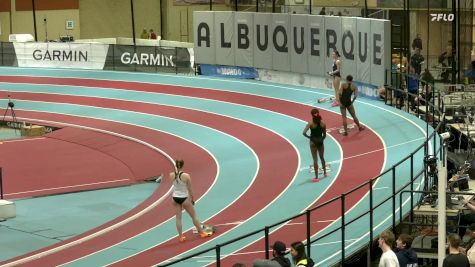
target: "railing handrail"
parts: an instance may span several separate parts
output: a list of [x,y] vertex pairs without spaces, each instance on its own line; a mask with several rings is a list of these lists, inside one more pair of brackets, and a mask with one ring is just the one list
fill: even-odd
[[[428,156],[427,151],[428,143],[434,141],[434,155],[430,156],[437,156],[438,151],[442,152],[442,150],[436,148],[436,143],[437,133],[441,126],[443,121],[440,121],[431,134],[426,133],[427,139],[412,152],[408,155],[377,176],[372,178],[367,181],[340,195],[324,202],[303,212],[287,218],[271,225],[262,228],[220,244],[215,247],[200,251],[188,256],[163,264],[157,266],[169,266],[202,254],[215,250],[217,251],[216,263],[218,267],[220,266],[220,249],[224,246],[238,241],[256,234],[260,232],[264,232],[265,243],[268,243],[269,235],[269,229],[285,223],[289,221],[303,216],[307,216],[307,251],[310,255],[310,244],[315,242],[331,234],[341,230],[344,241],[345,232],[344,228],[349,224],[369,213],[370,217],[370,243],[374,237],[373,232],[373,210],[392,199],[393,201],[393,229],[395,228],[396,216],[396,207],[395,198],[397,194],[402,194],[408,186],[412,187],[415,180],[420,178],[421,175],[427,176],[425,167],[414,175],[413,156],[424,148],[424,157]],[[312,240],[310,238],[309,221],[308,223],[310,213],[339,200],[340,201],[342,210],[340,215],[341,225],[330,231]],[[370,208],[351,220],[345,221],[345,197],[357,190],[369,185],[370,187],[369,192]],[[379,203],[374,205],[373,200],[373,187],[375,180],[389,173],[392,172],[393,194]],[[410,158],[411,168],[410,181],[398,189],[395,188],[395,171],[397,167],[407,161]],[[441,114],[441,118],[445,120],[445,113],[443,113],[429,101],[426,101],[426,106],[430,106],[432,111],[432,117],[437,112]],[[342,244],[341,253],[342,257],[340,262],[345,262],[345,242],[341,242]],[[410,95],[414,95],[399,89],[391,88],[390,86],[386,89],[395,90]],[[413,206],[413,195],[411,195],[411,209]],[[266,246],[265,252],[266,258],[268,258],[268,251]],[[402,215],[402,209],[399,209],[400,215]]]

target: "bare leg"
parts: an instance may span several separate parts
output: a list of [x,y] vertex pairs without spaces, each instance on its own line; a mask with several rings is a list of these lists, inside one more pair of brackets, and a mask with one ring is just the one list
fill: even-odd
[[172,200],[174,209],[175,210],[176,220],[176,225],[177,231],[180,238],[182,235],[182,206],[174,201],[175,200]]
[[203,230],[201,226],[201,223],[198,218],[196,214],[196,212],[193,205],[192,204],[190,199],[188,197],[183,204],[182,203],[183,207],[190,216],[192,219],[192,221],[198,232],[198,233],[203,234]]
[[317,149],[314,143],[312,142],[310,142],[310,150],[312,155],[313,161],[313,163],[315,174],[314,182],[318,180],[318,160]]
[[347,135],[348,132],[347,128],[346,107],[345,107],[341,105],[340,104],[340,109],[342,117],[342,124],[343,122],[344,131],[343,135]]
[[365,128],[361,126],[357,117],[356,118],[355,110],[353,105],[351,105],[348,109],[355,123],[358,127],[358,128],[360,131],[364,129]]
[[327,176],[326,167],[326,163],[324,157],[324,144],[321,144],[323,145],[317,147],[321,162],[324,174],[324,178],[325,177]]
[[335,99],[334,103],[338,104],[339,105],[340,105],[338,97],[338,92],[340,85],[340,77],[335,76],[333,79],[332,83],[335,94]]

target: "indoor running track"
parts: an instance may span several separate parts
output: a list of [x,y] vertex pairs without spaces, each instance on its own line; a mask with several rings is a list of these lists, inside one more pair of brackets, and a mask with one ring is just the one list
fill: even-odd
[[[2,68],[0,98],[0,106],[6,106],[7,94],[14,96],[17,119],[40,124],[94,129],[124,136],[157,149],[170,161],[166,172],[173,171],[171,159],[180,158],[185,159],[185,169],[193,176],[197,212],[204,223],[216,226],[218,232],[210,238],[202,239],[193,234],[191,220],[185,215],[184,226],[188,240],[184,243],[178,242],[170,199],[170,182],[165,178],[155,192],[134,209],[85,233],[36,251],[1,262],[3,266],[151,266],[211,247],[294,215],[348,191],[376,176],[399,161],[423,143],[426,137],[424,122],[405,113],[387,106],[381,102],[360,97],[355,105],[359,119],[368,128],[360,133],[354,129],[345,137],[337,133],[342,123],[339,111],[326,103],[316,104],[316,99],[331,95],[330,91],[244,80],[225,80],[216,78],[136,73],[97,71]],[[308,170],[312,161],[307,140],[302,134],[312,106],[319,108],[329,131],[325,146],[326,161],[332,164],[329,176],[316,183],[310,181],[314,174]],[[251,263],[253,259],[264,257],[264,242],[261,235],[255,235],[222,248],[223,267],[235,262]],[[319,266],[329,266],[338,261],[341,253],[340,230],[312,245],[312,257]],[[312,214],[311,234],[316,237],[339,227],[340,202]],[[345,244],[347,256],[368,242],[369,220],[366,216],[347,227]],[[294,220],[271,230],[270,242],[279,239],[288,243],[305,239],[305,222],[303,218]],[[368,208],[367,187],[346,198],[346,221],[351,220]],[[389,203],[374,212],[375,231],[379,233],[392,224],[391,207]],[[374,185],[374,202],[388,197],[391,190],[391,174],[378,180]],[[213,266],[215,258],[214,252],[179,263],[179,266]],[[398,169],[397,186],[408,183],[409,170],[408,166]],[[414,162],[421,170],[423,153],[416,153]]]

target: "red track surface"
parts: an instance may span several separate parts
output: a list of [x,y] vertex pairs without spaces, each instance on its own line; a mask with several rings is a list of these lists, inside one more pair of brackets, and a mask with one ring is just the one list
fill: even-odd
[[[30,112],[21,111],[17,110],[17,116],[81,125],[115,132],[125,135],[132,136],[155,146],[161,148],[169,154],[177,156],[177,158],[192,158],[194,159],[186,162],[186,169],[193,173],[195,195],[199,198],[206,192],[213,182],[217,171],[216,165],[210,155],[200,148],[182,139],[166,134],[144,128],[106,121],[53,114]],[[140,220],[125,225],[119,230],[111,231],[104,235],[107,237],[97,238],[61,252],[25,263],[26,264],[15,266],[56,266],[58,262],[63,262],[69,259],[68,251],[74,254],[79,254],[90,253],[102,248],[110,243],[105,244],[101,243],[104,239],[110,242],[115,243],[155,226],[157,223],[162,222],[170,218],[174,213],[167,197],[166,201],[161,202],[153,209],[140,218]],[[39,253],[58,246],[71,243],[105,228],[120,222],[140,212],[154,203],[170,189],[170,184],[167,178],[163,180],[157,191],[149,198],[131,211],[106,224],[66,241],[1,263],[4,264]],[[174,170],[170,164],[166,173]],[[202,166],[208,166],[204,169]]]
[[[45,135],[41,138],[35,138],[4,141],[0,150],[0,164],[3,168],[4,172],[5,196],[11,199],[61,193],[109,187],[126,185],[158,175],[166,169],[169,162],[164,156],[141,144],[122,138],[92,131],[75,128],[64,128]],[[144,159],[139,161],[134,155],[143,155]]]
[[[297,159],[294,148],[278,136],[268,131],[254,125],[216,115],[199,112],[183,112],[183,109],[152,105],[137,105],[136,111],[146,112],[141,108],[146,107],[155,109],[154,111],[146,110],[150,113],[159,114],[197,123],[232,134],[253,148],[258,155],[266,155],[259,158],[261,168],[252,187],[258,189],[248,191],[234,204],[235,210],[226,209],[226,212],[234,216],[233,220],[242,220],[260,210],[284,190],[290,182],[297,168]],[[139,229],[146,230],[172,217],[174,214],[169,207],[169,202],[164,205],[160,205],[138,221],[126,225],[118,230],[97,238],[89,242],[82,242],[81,249],[73,248],[65,250],[60,253],[45,257],[28,263],[28,265],[58,264],[71,260],[113,244],[129,237]],[[91,100],[91,98],[77,98],[65,96],[62,102],[72,101],[77,104],[87,104],[83,101]],[[272,180],[273,186],[264,197],[261,192]],[[106,100],[101,101],[103,107],[112,107],[112,103],[118,101]],[[181,246],[182,250],[191,248],[194,242],[187,242],[186,246]],[[122,101],[124,105],[121,109],[131,108],[130,102]],[[240,214],[235,212],[246,208],[247,213]],[[17,111],[18,118],[24,116],[22,111]],[[272,154],[267,154],[272,146],[275,150]],[[261,136],[262,140],[256,140],[255,136]],[[256,205],[249,206],[248,202],[252,202]],[[17,95],[17,99],[25,97]],[[283,177],[278,180],[274,177]],[[47,118],[52,119],[48,114]]]
[[[96,81],[91,80],[44,78],[32,78],[33,80],[27,79],[26,82],[84,85],[100,87],[112,87],[126,89],[140,88],[140,90],[187,95],[220,100],[264,108],[305,120],[308,118],[309,107],[308,106],[256,96],[210,90],[188,88],[172,86],[165,86],[124,82]],[[279,144],[267,142],[268,138],[262,138],[258,143],[249,145],[255,149],[261,147],[266,150],[258,153],[261,161],[271,156],[268,160],[271,166],[261,163],[261,172],[269,169],[265,176],[261,173],[249,192],[229,208],[209,221],[210,224],[240,220],[253,215],[259,209],[249,209],[249,201],[255,200],[253,195],[264,190],[269,190],[265,186],[268,181],[275,183],[275,173],[272,177],[272,171],[276,166],[289,165],[289,156],[285,153],[285,162],[278,164],[276,154],[280,154],[285,143]],[[357,157],[344,161],[342,165],[342,171],[335,183],[321,198],[327,199],[350,189],[376,175],[380,172],[383,161],[384,152],[380,151],[363,156]],[[369,130],[359,133],[350,133],[351,137],[334,136],[343,148],[344,157],[352,156],[374,150],[381,149],[382,145],[377,136]],[[67,103],[78,103],[96,106],[103,106],[124,109],[130,108],[127,101],[97,99],[85,97],[72,97],[49,95],[40,95],[25,93],[16,93],[15,97],[18,99],[47,101]],[[130,265],[133,259],[134,264],[145,265],[153,264],[169,258],[187,250],[195,245],[190,242],[186,246],[174,246],[177,242],[168,242],[125,261],[120,265]],[[195,122],[219,129],[230,127],[199,116],[192,116],[197,112],[181,113],[170,113],[174,108],[156,105],[141,104],[133,109],[137,111],[152,113],[159,112],[163,115]],[[322,111],[323,116],[326,120],[329,128],[339,125],[339,115]],[[347,199],[347,208],[352,207],[365,192]],[[300,237],[300,233],[293,235],[288,230],[281,234],[287,236],[286,240]],[[328,211],[324,216],[336,219],[338,211],[333,209]],[[159,248],[166,249],[169,253],[163,258],[156,253]],[[286,176],[282,175],[282,171],[277,172],[284,178],[290,177],[288,173],[292,173],[296,167],[292,164]],[[236,129],[231,127],[231,134],[242,140],[247,139],[238,135]],[[277,192],[270,195],[265,201],[264,205],[276,197]],[[252,131],[249,142],[253,142],[257,133]],[[268,151],[269,147],[279,147],[279,153],[275,151]],[[90,246],[81,246],[81,255]],[[42,265],[41,261],[35,261],[35,265]],[[365,162],[373,162],[369,167]],[[97,250],[97,244],[92,250]],[[319,229],[312,229],[314,233]],[[283,186],[289,182],[287,179]],[[25,82],[24,77],[20,81]],[[299,133],[302,129],[296,129]],[[365,165],[365,171],[361,170]],[[5,80],[6,76],[0,79]]]

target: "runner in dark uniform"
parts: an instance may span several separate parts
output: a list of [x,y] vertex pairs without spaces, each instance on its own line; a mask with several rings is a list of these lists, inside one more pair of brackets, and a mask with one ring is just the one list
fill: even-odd
[[[303,135],[310,139],[310,149],[312,156],[313,160],[313,164],[315,172],[315,178],[312,179],[313,182],[319,182],[318,173],[318,155],[320,158],[325,177],[327,177],[326,166],[324,155],[324,140],[326,136],[326,126],[321,117],[317,108],[311,109],[312,121],[307,123],[306,127],[304,128]],[[307,134],[308,130],[310,130],[310,135]]]
[[335,94],[335,99],[332,104],[332,107],[338,106],[339,104],[338,91],[340,86],[341,76],[341,66],[340,55],[338,51],[334,50],[332,54],[333,59],[334,61],[332,67],[332,71],[329,72],[329,75],[331,75],[333,79],[332,83]]
[[[356,117],[355,110],[353,104],[357,97],[358,93],[356,86],[352,82],[353,78],[350,74],[346,78],[346,82],[341,85],[338,93],[338,97],[340,101],[340,109],[342,116],[344,130],[343,135],[348,135],[346,115],[346,111],[348,110],[354,121],[360,131],[364,129],[364,127],[360,125],[358,118]],[[353,94],[353,100],[351,97]]]

